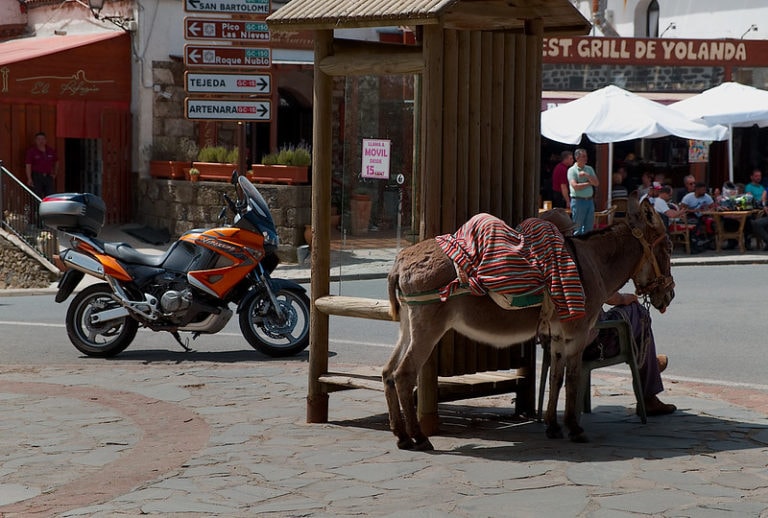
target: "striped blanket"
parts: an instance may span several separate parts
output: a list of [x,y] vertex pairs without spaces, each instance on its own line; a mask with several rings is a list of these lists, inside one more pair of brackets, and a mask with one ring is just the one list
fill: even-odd
[[440,247],[456,264],[459,277],[440,290],[441,300],[445,301],[458,288],[466,284],[472,294],[481,296],[493,291],[509,299],[543,293],[546,288],[561,319],[566,320],[583,317],[585,312],[584,294],[577,268],[565,245],[563,236],[552,223],[536,218],[527,219],[513,229],[494,216],[485,213],[474,216],[453,234],[442,235],[435,238]]

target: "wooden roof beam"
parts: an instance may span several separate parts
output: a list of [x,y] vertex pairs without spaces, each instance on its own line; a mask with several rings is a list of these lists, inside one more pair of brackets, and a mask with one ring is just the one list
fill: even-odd
[[322,59],[318,65],[321,71],[329,76],[362,75],[418,74],[424,70],[424,60],[421,46],[389,44],[339,39],[334,39],[333,54]]

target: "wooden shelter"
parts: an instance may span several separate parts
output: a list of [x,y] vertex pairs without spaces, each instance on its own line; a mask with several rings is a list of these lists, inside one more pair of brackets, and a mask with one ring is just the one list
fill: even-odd
[[[573,35],[586,33],[591,26],[567,0],[403,0],[384,2],[377,0],[293,0],[267,18],[271,31],[315,30],[312,228],[312,306],[307,422],[325,422],[328,418],[328,392],[345,388],[383,388],[380,377],[328,371],[329,314],[388,319],[386,302],[330,295],[330,246],[332,127],[332,76],[360,75],[418,74],[417,103],[419,196],[416,211],[421,239],[452,232],[475,213],[489,212],[513,224],[536,214],[540,165],[541,70],[543,35]],[[418,390],[419,415],[427,434],[437,428],[437,402],[490,393],[517,391],[516,411],[533,416],[535,393],[535,347],[530,343],[501,351],[470,342],[459,335],[447,334],[421,373]],[[415,26],[417,45],[397,45],[335,39],[334,29],[388,26]],[[513,376],[491,371],[518,369]]]

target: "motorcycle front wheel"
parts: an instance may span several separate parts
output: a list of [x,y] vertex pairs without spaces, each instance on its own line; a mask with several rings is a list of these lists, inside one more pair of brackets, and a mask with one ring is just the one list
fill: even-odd
[[310,303],[308,298],[302,290],[294,289],[281,289],[274,294],[282,313],[282,320],[277,314],[269,298],[254,297],[248,305],[240,312],[239,319],[240,328],[243,335],[253,348],[271,357],[282,357],[295,355],[305,349],[309,342]]
[[80,352],[93,357],[109,357],[117,355],[130,345],[136,335],[138,327],[138,322],[129,316],[120,317],[103,322],[94,322],[93,316],[106,310],[116,309],[122,307],[112,297],[112,291],[108,284],[102,283],[87,287],[75,297],[69,307],[66,316],[66,329],[71,342]]

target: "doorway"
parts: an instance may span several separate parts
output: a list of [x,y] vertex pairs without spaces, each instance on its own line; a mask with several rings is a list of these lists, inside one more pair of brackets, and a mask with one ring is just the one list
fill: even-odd
[[65,155],[66,159],[64,172],[65,182],[65,191],[70,192],[85,192],[102,196],[102,167],[101,144],[100,139],[88,139],[66,138],[65,143]]

